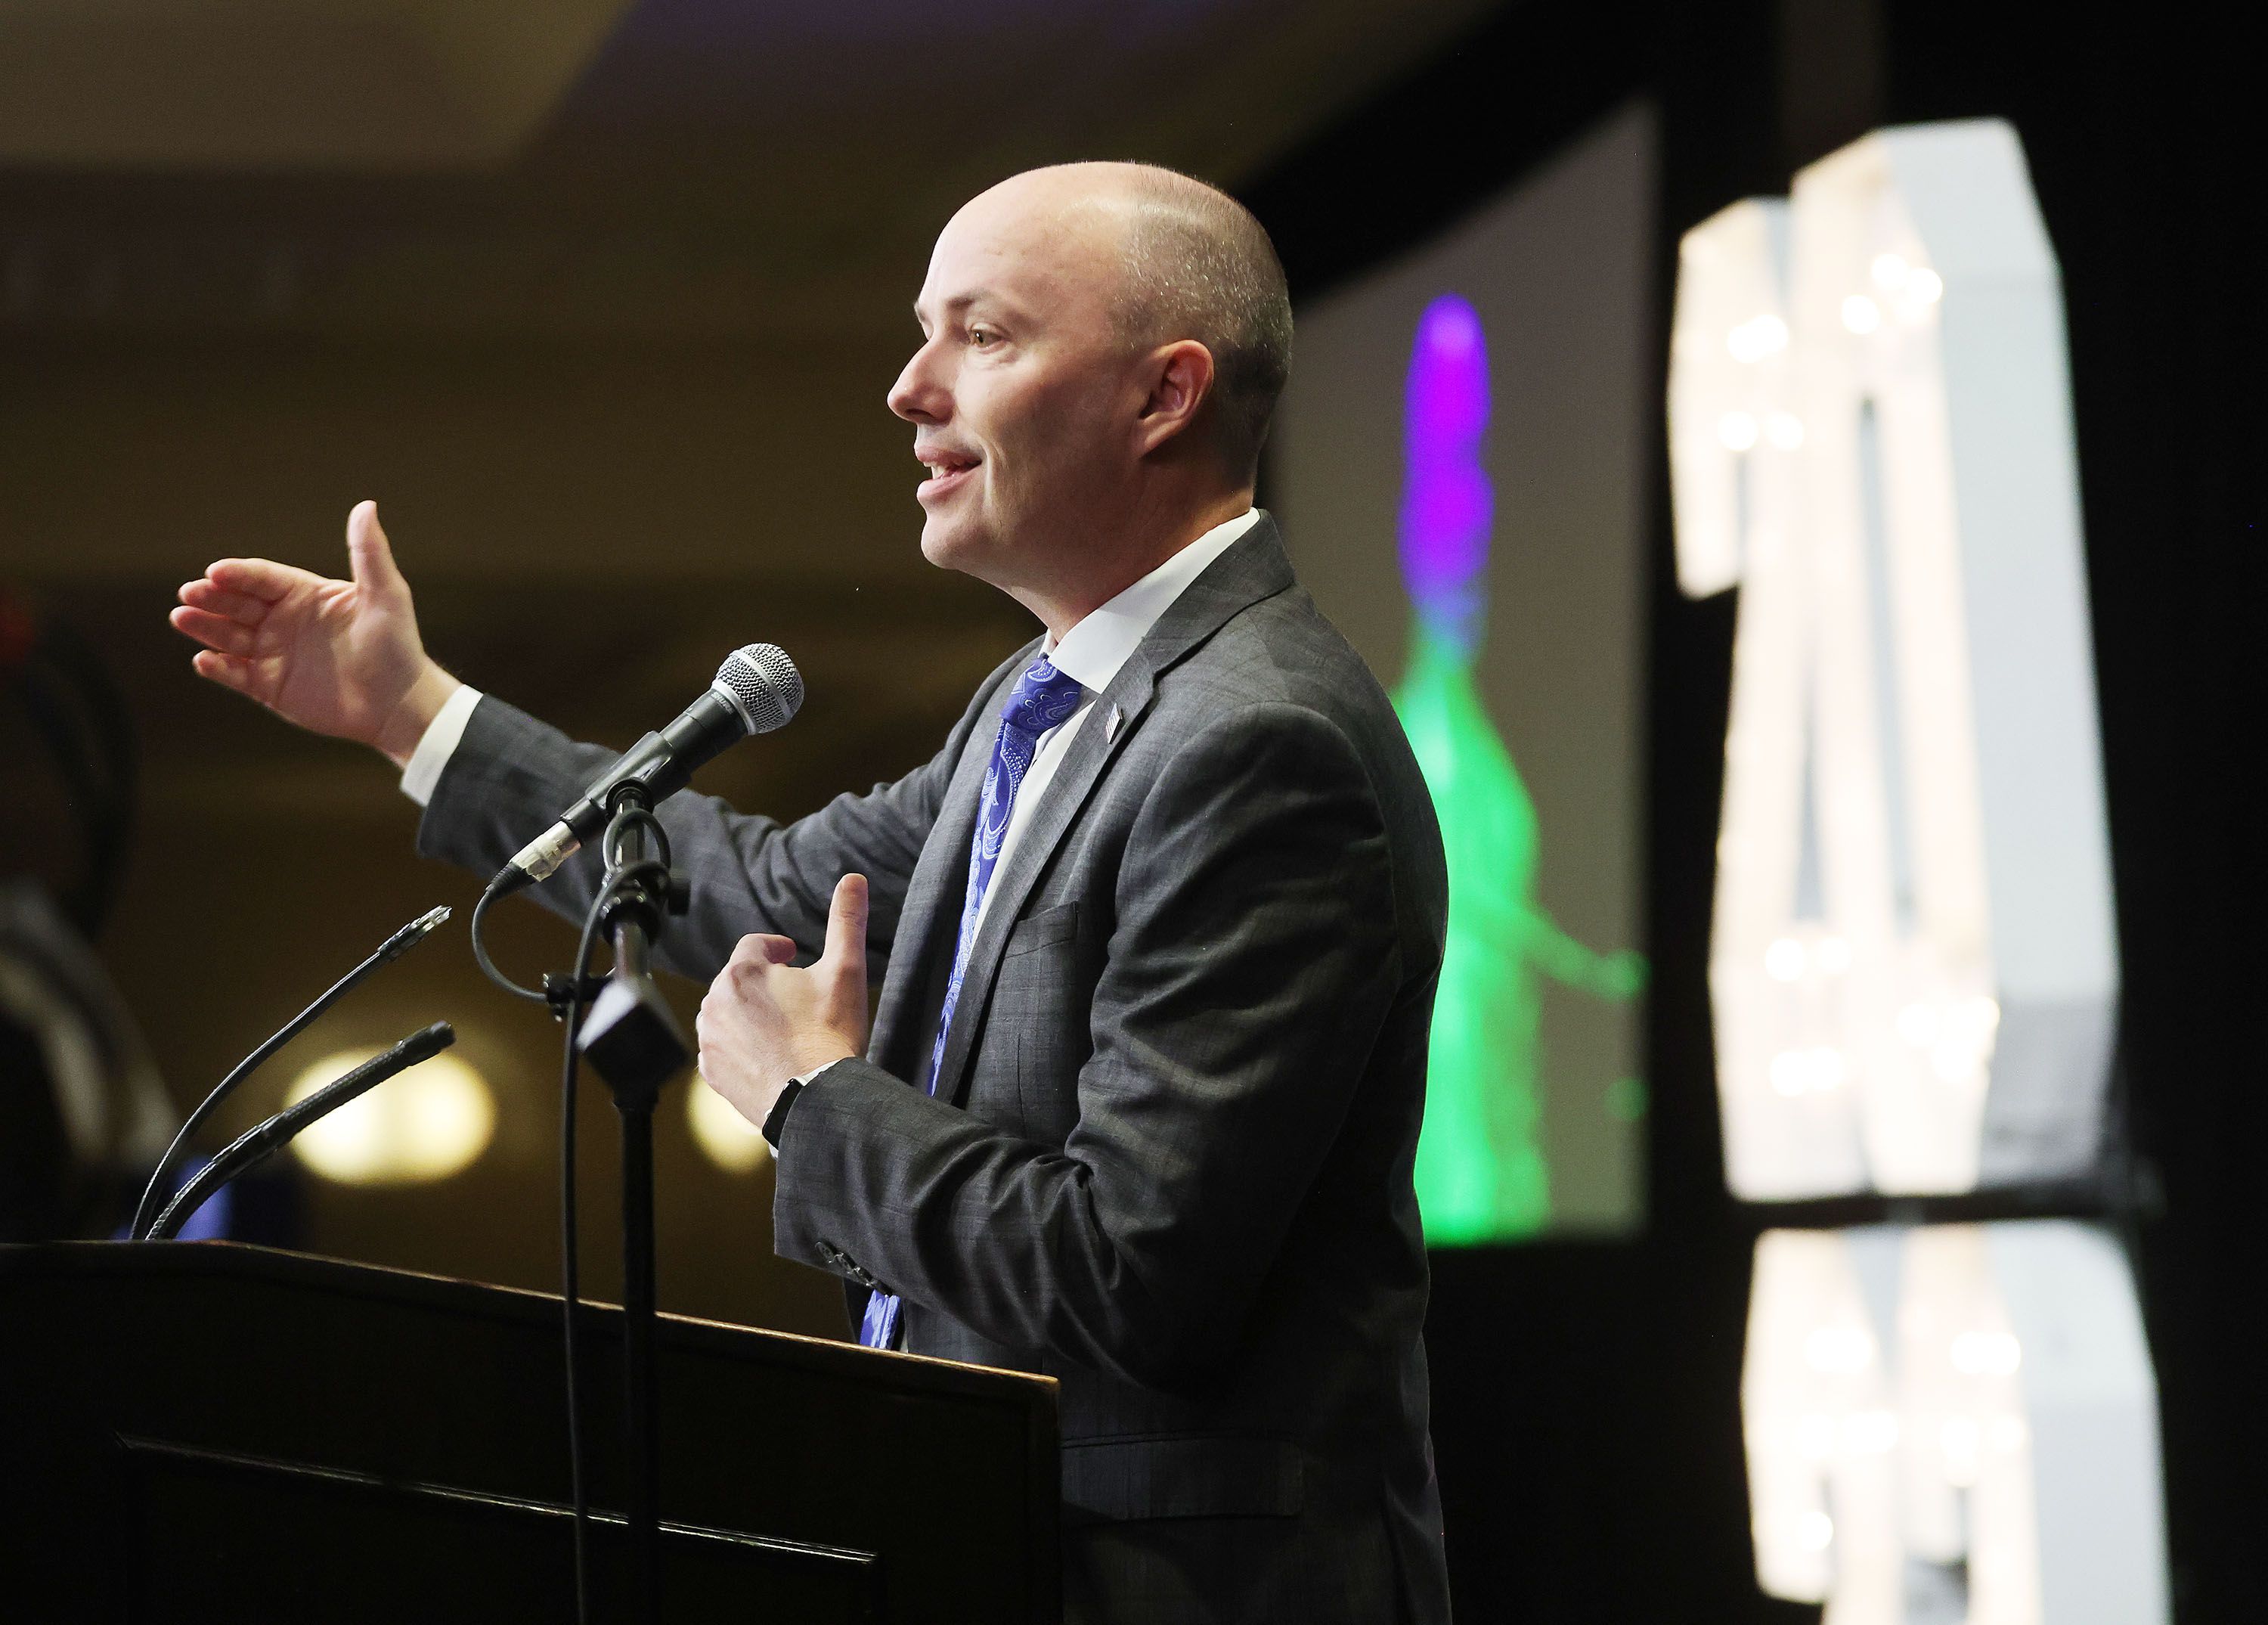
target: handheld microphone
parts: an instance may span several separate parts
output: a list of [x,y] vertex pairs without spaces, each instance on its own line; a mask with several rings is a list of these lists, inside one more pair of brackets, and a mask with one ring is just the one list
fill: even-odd
[[434,1023],[271,1117],[229,1143],[172,1199],[149,1230],[147,1240],[171,1240],[208,1198],[235,1178],[260,1163],[318,1119],[362,1095],[394,1075],[428,1059],[454,1043],[455,1032],[448,1022]]
[[722,663],[710,689],[662,730],[649,733],[598,776],[549,830],[523,848],[490,883],[491,890],[508,891],[546,879],[583,845],[604,829],[610,815],[609,799],[626,784],[640,784],[655,804],[684,787],[696,770],[742,738],[777,730],[794,717],[805,697],[802,680],[792,660],[775,645],[753,643],[736,651]]

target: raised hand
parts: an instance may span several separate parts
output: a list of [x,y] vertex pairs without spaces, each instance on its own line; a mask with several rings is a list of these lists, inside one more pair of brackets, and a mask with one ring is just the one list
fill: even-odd
[[173,626],[205,646],[192,660],[197,674],[249,697],[288,720],[317,733],[372,745],[405,764],[428,724],[459,683],[423,653],[409,586],[394,564],[373,502],[364,501],[352,509],[346,526],[350,580],[331,579],[264,559],[224,558],[178,590],[180,604],[168,617]]

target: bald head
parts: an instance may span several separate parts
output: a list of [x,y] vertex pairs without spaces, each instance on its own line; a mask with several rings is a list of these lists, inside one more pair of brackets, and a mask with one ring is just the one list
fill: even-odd
[[1084,162],[1028,171],[998,185],[990,196],[1028,204],[1045,197],[1061,221],[1118,264],[1110,309],[1121,338],[1131,347],[1145,349],[1185,339],[1201,343],[1213,358],[1212,431],[1224,461],[1235,476],[1250,478],[1289,372],[1293,326],[1284,271],[1264,227],[1241,203],[1212,186],[1166,167],[1130,162]]
[[1057,635],[1194,539],[1249,507],[1259,451],[1288,369],[1292,323],[1282,271],[1264,232],[1248,212],[1217,189],[1169,171],[1133,164],[1079,164],[1027,172],[1001,182],[962,206],[939,235],[914,311],[924,337],[888,395],[891,411],[916,426],[914,454],[928,475],[918,485],[924,558],[990,582],[1034,609]]

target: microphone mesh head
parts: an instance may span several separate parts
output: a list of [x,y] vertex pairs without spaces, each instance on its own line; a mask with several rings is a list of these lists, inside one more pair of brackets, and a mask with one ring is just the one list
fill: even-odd
[[804,698],[803,682],[796,667],[785,652],[771,644],[751,644],[733,652],[720,667],[711,687],[726,697],[746,722],[751,734],[764,734],[784,726],[798,713]]

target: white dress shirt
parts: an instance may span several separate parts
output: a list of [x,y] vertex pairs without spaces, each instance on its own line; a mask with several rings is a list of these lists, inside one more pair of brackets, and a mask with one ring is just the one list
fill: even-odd
[[[1069,746],[1104,690],[1161,616],[1214,560],[1257,521],[1256,509],[1208,530],[1152,571],[1081,619],[1059,639],[1050,638],[1045,652],[1058,669],[1078,680],[1084,691],[1080,704],[1064,721],[1043,734],[1016,796],[994,873],[1004,870]],[[421,807],[428,803],[479,699],[482,692],[467,684],[455,691],[426,728],[401,775],[401,791]],[[989,890],[977,924],[992,895]]]

